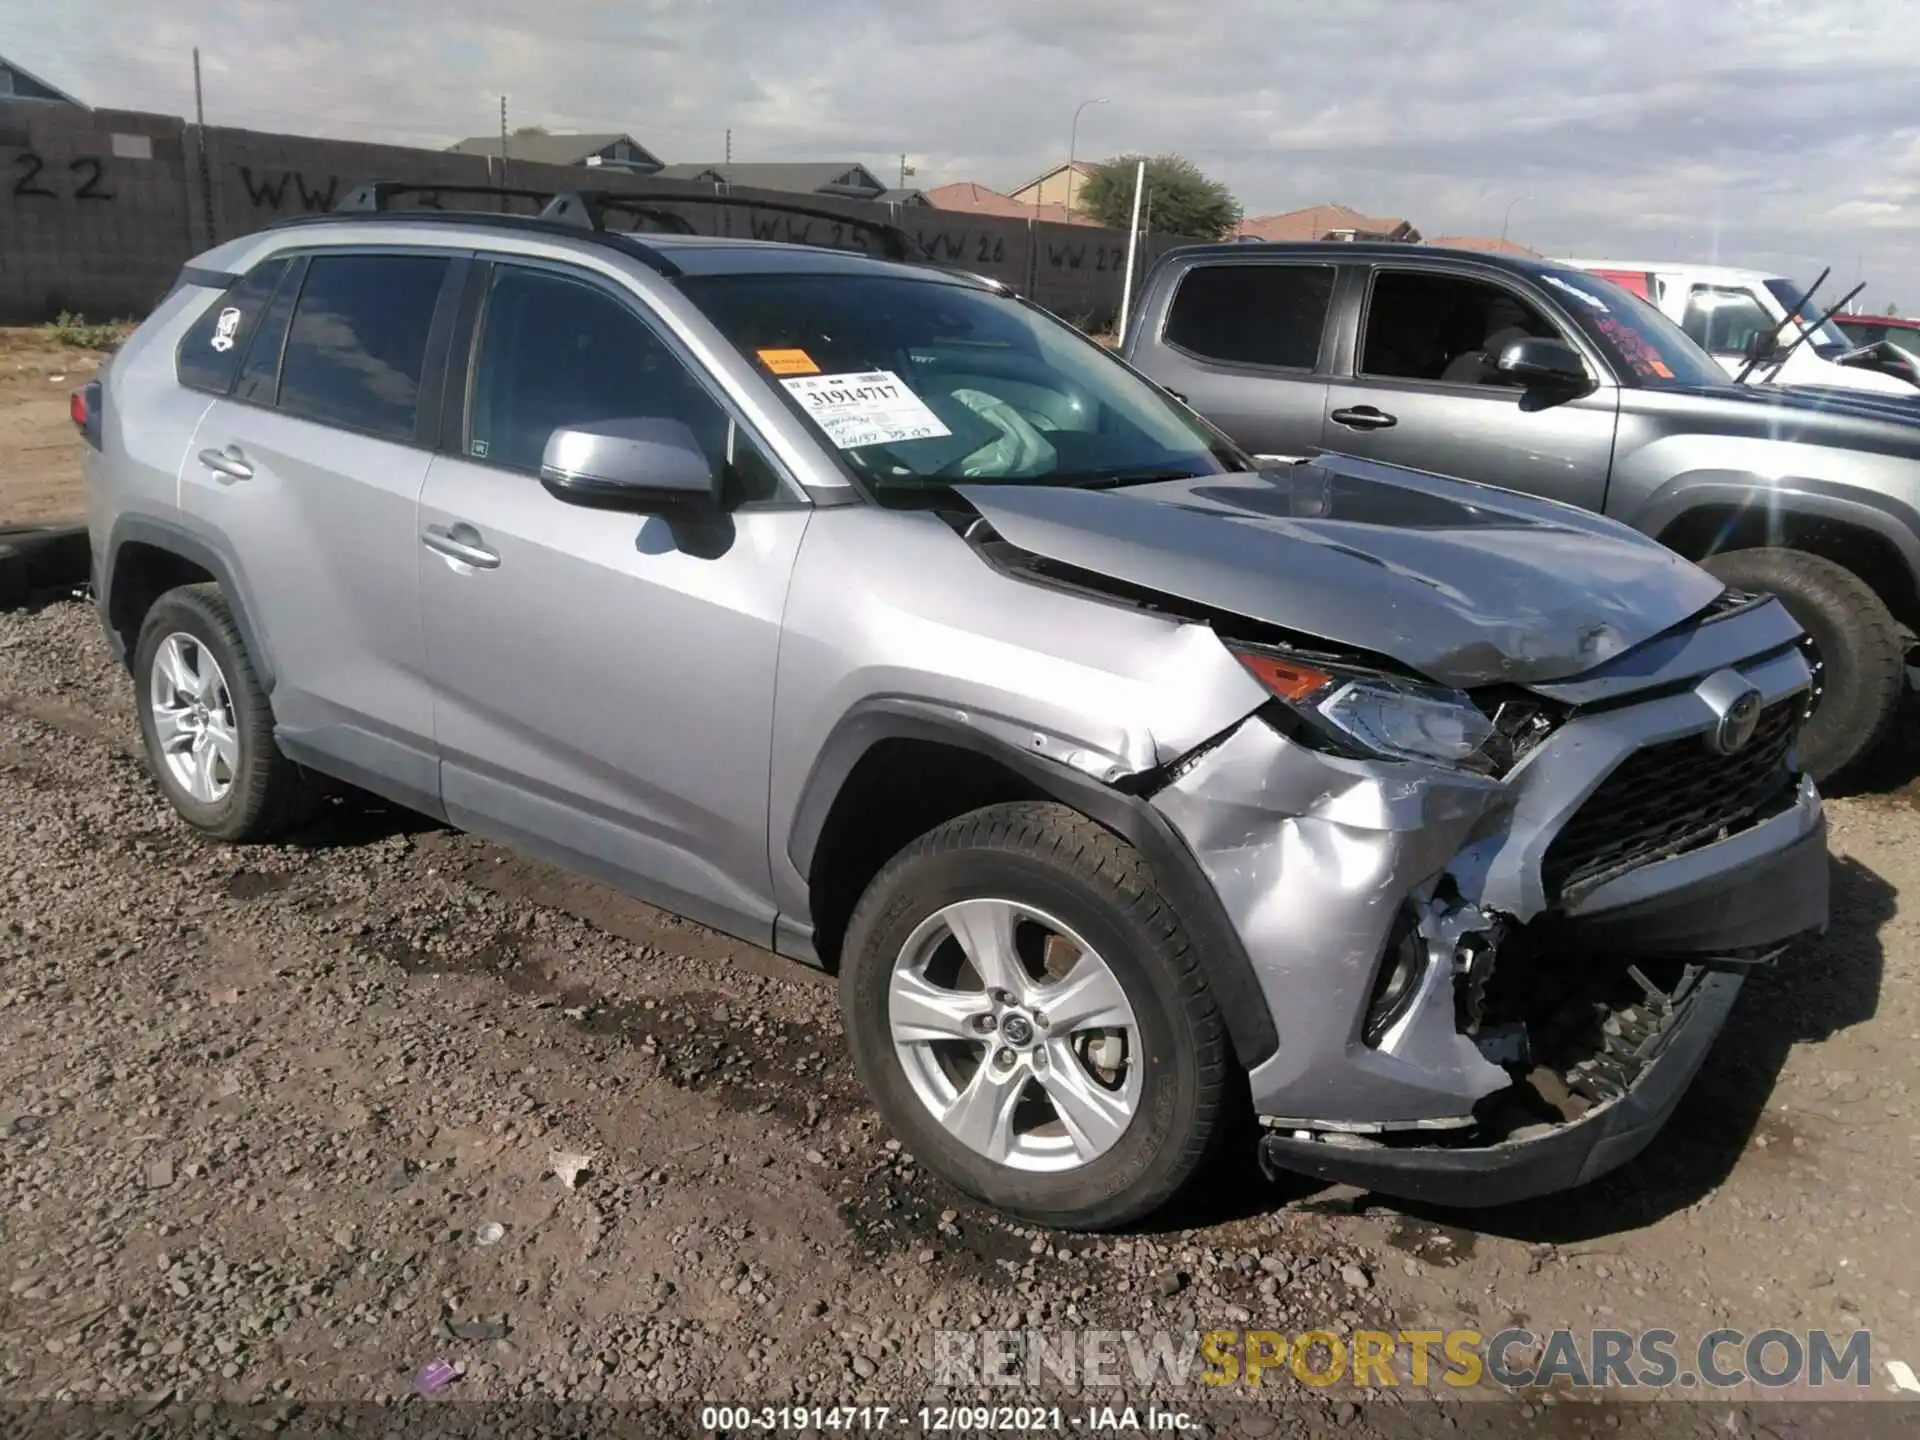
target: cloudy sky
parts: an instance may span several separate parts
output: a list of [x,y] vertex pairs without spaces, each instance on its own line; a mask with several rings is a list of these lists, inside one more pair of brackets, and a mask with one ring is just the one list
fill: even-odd
[[1066,157],[1072,112],[1086,98],[1080,154],[1178,150],[1227,183],[1251,215],[1331,200],[1412,219],[1425,233],[1498,233],[1510,202],[1512,236],[1551,253],[1755,263],[1809,279],[1824,264],[1871,285],[1865,300],[1920,310],[1920,18],[1913,0],[1183,0],[804,0],[0,0],[0,34],[10,58],[96,105],[191,114],[191,47],[202,47],[210,122],[433,146],[494,128],[503,91],[515,124],[628,132],[670,161],[719,159],[730,126],[737,159],[857,158],[891,180],[905,151],[924,186],[968,178],[1005,190]]

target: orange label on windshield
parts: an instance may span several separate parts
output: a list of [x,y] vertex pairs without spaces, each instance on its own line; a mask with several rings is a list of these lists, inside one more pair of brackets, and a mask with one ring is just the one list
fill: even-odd
[[804,349],[760,349],[758,353],[759,358],[772,374],[783,376],[819,374],[819,366]]
[[1656,375],[1662,378],[1673,378],[1673,371],[1661,361],[1656,359],[1650,362],[1650,367]]

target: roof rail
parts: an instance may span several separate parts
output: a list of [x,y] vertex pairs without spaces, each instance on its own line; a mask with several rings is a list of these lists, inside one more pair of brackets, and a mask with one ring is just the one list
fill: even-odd
[[423,194],[436,196],[443,194],[487,196],[533,200],[544,204],[553,197],[553,191],[464,183],[437,184],[387,181],[376,181],[358,185],[332,208],[332,214],[387,213],[390,209],[389,201],[396,196]]
[[[274,229],[320,224],[361,215],[379,215],[388,220],[415,223],[455,223],[481,221],[494,225],[551,234],[581,234],[585,227],[575,223],[500,211],[443,209],[436,204],[408,210],[392,211],[389,202],[396,196],[410,194],[432,195],[449,194],[529,199],[547,206],[556,198],[554,191],[467,184],[428,184],[379,181],[357,186],[330,211],[282,218],[271,225]],[[586,230],[589,235],[637,259],[667,279],[683,273],[673,261],[634,233]],[[684,224],[683,233],[692,233],[694,227]]]
[[874,236],[885,250],[884,258],[910,263],[935,259],[916,239],[895,223],[853,216],[834,209],[798,201],[739,196],[717,190],[711,194],[638,189],[535,190],[473,184],[447,184],[377,181],[356,186],[329,214],[390,213],[390,201],[399,195],[448,194],[527,199],[542,202],[540,221],[597,233],[609,233],[604,219],[609,212],[649,219],[678,234],[698,234],[692,222],[662,205],[697,204],[780,212],[846,225]]
[[[859,229],[880,240],[887,252],[884,258],[912,263],[933,258],[915,238],[895,223],[854,216],[823,206],[797,201],[740,196],[717,190],[711,194],[623,189],[570,191],[557,194],[543,212],[542,218],[567,221],[593,229],[604,229],[605,212],[635,214],[654,219],[685,221],[683,217],[656,208],[663,204],[698,204],[776,212],[823,220]],[[689,223],[685,233],[695,233]]]

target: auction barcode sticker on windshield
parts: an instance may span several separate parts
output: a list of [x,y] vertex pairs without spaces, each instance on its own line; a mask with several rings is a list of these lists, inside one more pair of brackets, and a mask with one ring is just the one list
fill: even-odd
[[925,403],[891,371],[781,378],[781,382],[839,449],[949,436],[951,432]]

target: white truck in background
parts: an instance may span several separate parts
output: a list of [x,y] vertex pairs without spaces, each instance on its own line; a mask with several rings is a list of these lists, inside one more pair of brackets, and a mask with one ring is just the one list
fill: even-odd
[[1680,263],[1563,259],[1556,263],[1593,272],[1652,302],[1732,375],[1749,383],[1838,388],[1920,400],[1920,390],[1880,346],[1854,344],[1812,300],[1812,292],[1785,278],[1757,270]]

